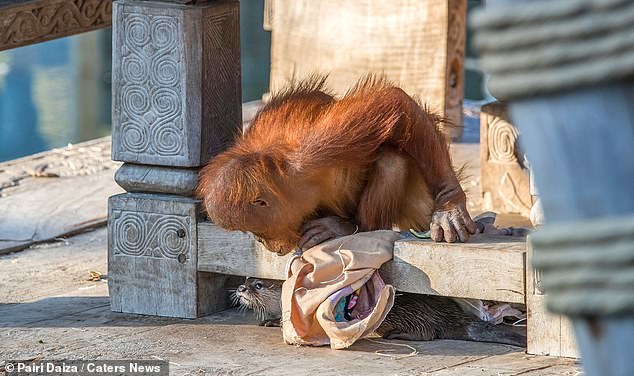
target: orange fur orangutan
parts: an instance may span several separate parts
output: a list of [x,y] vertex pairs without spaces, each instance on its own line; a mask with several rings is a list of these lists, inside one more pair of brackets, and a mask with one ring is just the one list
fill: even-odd
[[217,156],[201,171],[198,194],[203,199],[209,218],[223,228],[250,232],[270,250],[283,256],[296,248],[307,249],[324,241],[360,230],[392,229],[394,225],[402,229],[428,229],[431,222],[431,238],[436,241],[466,241],[477,229],[467,211],[465,195],[452,168],[446,141],[438,129],[443,120],[420,105],[401,89],[384,80],[370,77],[362,81],[339,101],[324,90],[324,79],[311,79],[296,85],[275,96],[257,114],[251,126],[233,146]]

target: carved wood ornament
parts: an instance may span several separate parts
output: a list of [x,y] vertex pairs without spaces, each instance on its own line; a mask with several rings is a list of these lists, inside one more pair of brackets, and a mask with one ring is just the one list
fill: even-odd
[[42,0],[40,1],[20,1],[15,4],[0,8],[0,50],[4,50],[45,41],[57,38],[107,27],[111,26],[112,12],[112,0]]

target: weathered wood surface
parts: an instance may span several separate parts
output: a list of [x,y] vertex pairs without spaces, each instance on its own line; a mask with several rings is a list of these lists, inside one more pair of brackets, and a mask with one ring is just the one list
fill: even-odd
[[525,159],[520,147],[518,129],[513,125],[508,113],[506,104],[495,102],[481,107],[480,120],[481,124],[480,133],[480,173],[481,179],[480,183],[482,199],[482,209],[494,211],[500,213],[516,213],[528,217],[533,204],[530,189],[529,171],[525,163]]
[[198,202],[186,196],[193,195],[197,178],[196,168],[205,164],[211,157],[227,148],[242,130],[239,40],[239,1],[206,2],[196,5],[183,5],[173,2],[120,0],[113,7],[113,159],[128,162],[116,178],[129,191],[158,192],[167,194],[129,193],[109,198],[109,257],[111,276],[109,283],[113,311],[177,317],[194,318],[212,311],[224,309],[224,276],[197,273],[197,240]]
[[50,151],[11,161],[0,163],[0,254],[22,249],[30,245],[105,224],[107,213],[106,197],[123,191],[113,181],[114,170],[121,164],[110,161],[110,138],[100,139]]
[[546,309],[546,296],[541,285],[541,274],[532,267],[532,248],[529,236],[527,247],[526,286],[527,330],[527,353],[535,355],[543,355],[573,357],[578,358],[579,354],[577,348],[571,320],[563,315],[550,312]]
[[523,133],[523,138],[535,177],[546,220],[543,233],[534,236],[534,265],[542,271],[548,310],[571,316],[584,366],[589,375],[629,375],[634,373],[634,365],[630,349],[634,347],[634,291],[632,287],[634,268],[631,257],[631,249],[634,219],[634,112],[634,92],[630,81],[621,84],[605,85],[523,100],[513,103],[511,110],[515,122]]
[[198,168],[177,168],[124,163],[117,171],[114,178],[118,184],[128,192],[152,192],[173,194],[185,196],[193,196],[198,182]]
[[[429,241],[414,241],[402,240],[396,242],[393,261],[386,264],[381,268],[381,276],[398,290],[409,292],[458,297],[524,303],[524,279],[525,245],[524,239],[505,237],[494,237],[478,235],[473,237],[469,243],[461,244],[436,243]],[[219,273],[277,279],[286,279],[285,268],[288,257],[280,257],[262,248],[251,235],[238,232],[228,232],[209,222],[203,222],[198,225],[199,243],[198,270]]]
[[395,245],[393,261],[385,265],[385,279],[393,284],[397,290],[419,293],[520,303],[524,303],[524,280],[525,242],[523,238],[511,237],[496,237],[481,235],[472,236],[468,243],[437,243],[430,241],[398,241]]
[[[197,270],[198,258],[197,243],[197,221],[199,210],[197,201],[186,197],[166,195],[134,193],[127,193],[110,197],[108,213],[109,259],[109,284],[112,310],[118,312],[137,313],[173,317],[194,318],[207,313],[224,309],[224,276],[198,275]],[[208,285],[201,291],[203,284]]]
[[[511,375],[523,372],[529,375],[579,375],[579,364],[571,359],[525,355],[522,349],[503,345],[458,341],[407,342],[376,339],[382,343],[361,340],[348,350],[335,352],[329,348],[295,347],[283,344],[280,329],[259,327],[255,316],[230,310],[193,320],[189,320],[116,313],[109,310],[107,284],[103,281],[87,281],[89,270],[106,272],[106,229],[71,237],[65,242],[0,257],[0,339],[0,353],[7,359],[168,359],[172,374],[228,374],[297,375],[298,371],[323,375],[359,374],[372,375],[399,374],[464,375]],[[412,346],[419,354],[398,360],[378,355],[377,351],[391,350],[388,354],[396,356],[407,354],[413,351],[403,345]],[[4,363],[0,362],[0,374]]]
[[142,1],[124,0],[115,2],[113,11],[113,159],[126,162],[177,167],[198,167],[207,162],[209,158],[226,148],[241,129],[241,99],[239,41],[239,5],[237,1],[212,2],[194,6],[185,6],[157,1]]
[[[27,250],[6,255],[0,256],[0,318],[0,326],[5,321],[2,313],[11,304],[30,302],[53,296],[60,296],[90,290],[106,282],[105,280],[89,281],[91,270],[107,276],[107,260],[105,253],[106,229],[102,228],[97,230],[70,237],[63,240],[33,246]],[[46,318],[47,312],[42,310],[42,318]],[[77,310],[82,307],[72,307]]]
[[111,26],[112,6],[112,0],[2,0],[0,4],[0,50],[4,50],[46,41],[79,33],[105,28]]
[[[305,0],[297,1],[274,0],[272,4],[272,35],[270,89],[274,92],[284,86],[291,80],[301,79],[315,72],[329,73],[328,85],[338,94],[343,94],[362,76],[370,72],[385,75],[402,86],[411,95],[417,95],[434,109],[445,115],[456,124],[462,124],[463,84],[463,64],[464,58],[466,0],[398,1],[362,0],[341,2],[336,0],[318,1]],[[446,130],[453,139],[460,135],[461,128],[450,128]]]
[[285,266],[289,256],[281,257],[265,249],[248,233],[227,231],[210,222],[200,222],[198,226],[198,270],[217,273],[275,279],[286,280]]

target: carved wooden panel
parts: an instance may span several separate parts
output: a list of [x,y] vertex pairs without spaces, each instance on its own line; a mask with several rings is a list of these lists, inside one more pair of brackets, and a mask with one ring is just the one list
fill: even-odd
[[113,209],[112,214],[112,228],[114,232],[112,249],[114,255],[138,256],[175,259],[182,263],[187,260],[189,249],[188,239],[192,236],[189,230],[192,224],[189,216],[161,214],[147,212]]
[[182,263],[188,262],[192,256],[191,252],[196,246],[196,210],[197,201],[189,198],[165,195],[156,195],[140,193],[129,193],[110,197],[109,205],[109,234],[112,256],[148,257],[171,260]]
[[109,197],[108,241],[109,249],[108,255],[109,283],[112,311],[183,317],[196,317],[198,301],[197,294],[198,285],[197,272],[197,236],[196,221],[198,202],[190,198],[166,195],[129,193]]
[[239,18],[237,2],[219,3],[185,7],[174,4],[157,2],[119,1],[114,4],[113,109],[113,159],[129,162],[168,166],[195,167],[205,163],[210,156],[224,149],[239,131],[241,123],[240,113]]
[[187,142],[184,111],[186,107],[185,99],[185,57],[183,31],[183,18],[181,12],[166,11],[162,8],[146,7],[142,13],[139,8],[114,5],[117,17],[116,35],[114,44],[116,77],[114,98],[117,117],[113,139],[113,159],[133,161],[147,156],[155,160],[170,159],[186,163],[188,158]]
[[216,5],[213,11],[205,12],[202,26],[203,34],[203,60],[207,63],[203,66],[202,89],[203,109],[202,118],[203,124],[201,138],[201,160],[205,162],[231,145],[238,133],[242,131],[241,88],[240,43],[239,35],[240,29],[239,7],[237,2]]
[[529,217],[532,204],[532,197],[530,191],[529,172],[525,164],[524,156],[519,147],[519,133],[517,129],[511,122],[507,114],[506,105],[498,102],[483,106],[481,110],[480,146],[481,150],[481,185],[483,209],[504,213],[517,213]]
[[0,3],[0,50],[8,49],[49,40],[70,35],[107,27],[111,26],[112,0],[21,0],[11,2],[10,5]]

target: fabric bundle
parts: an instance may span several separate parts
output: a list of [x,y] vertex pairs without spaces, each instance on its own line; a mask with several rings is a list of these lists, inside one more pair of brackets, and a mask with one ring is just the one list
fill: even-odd
[[284,339],[287,344],[320,346],[329,344],[334,349],[348,348],[357,340],[372,333],[382,323],[394,302],[394,288],[384,283],[377,271],[381,265],[392,258],[394,242],[400,238],[398,232],[384,230],[356,234],[323,243],[291,258],[287,266],[288,277],[282,287],[282,326]]

